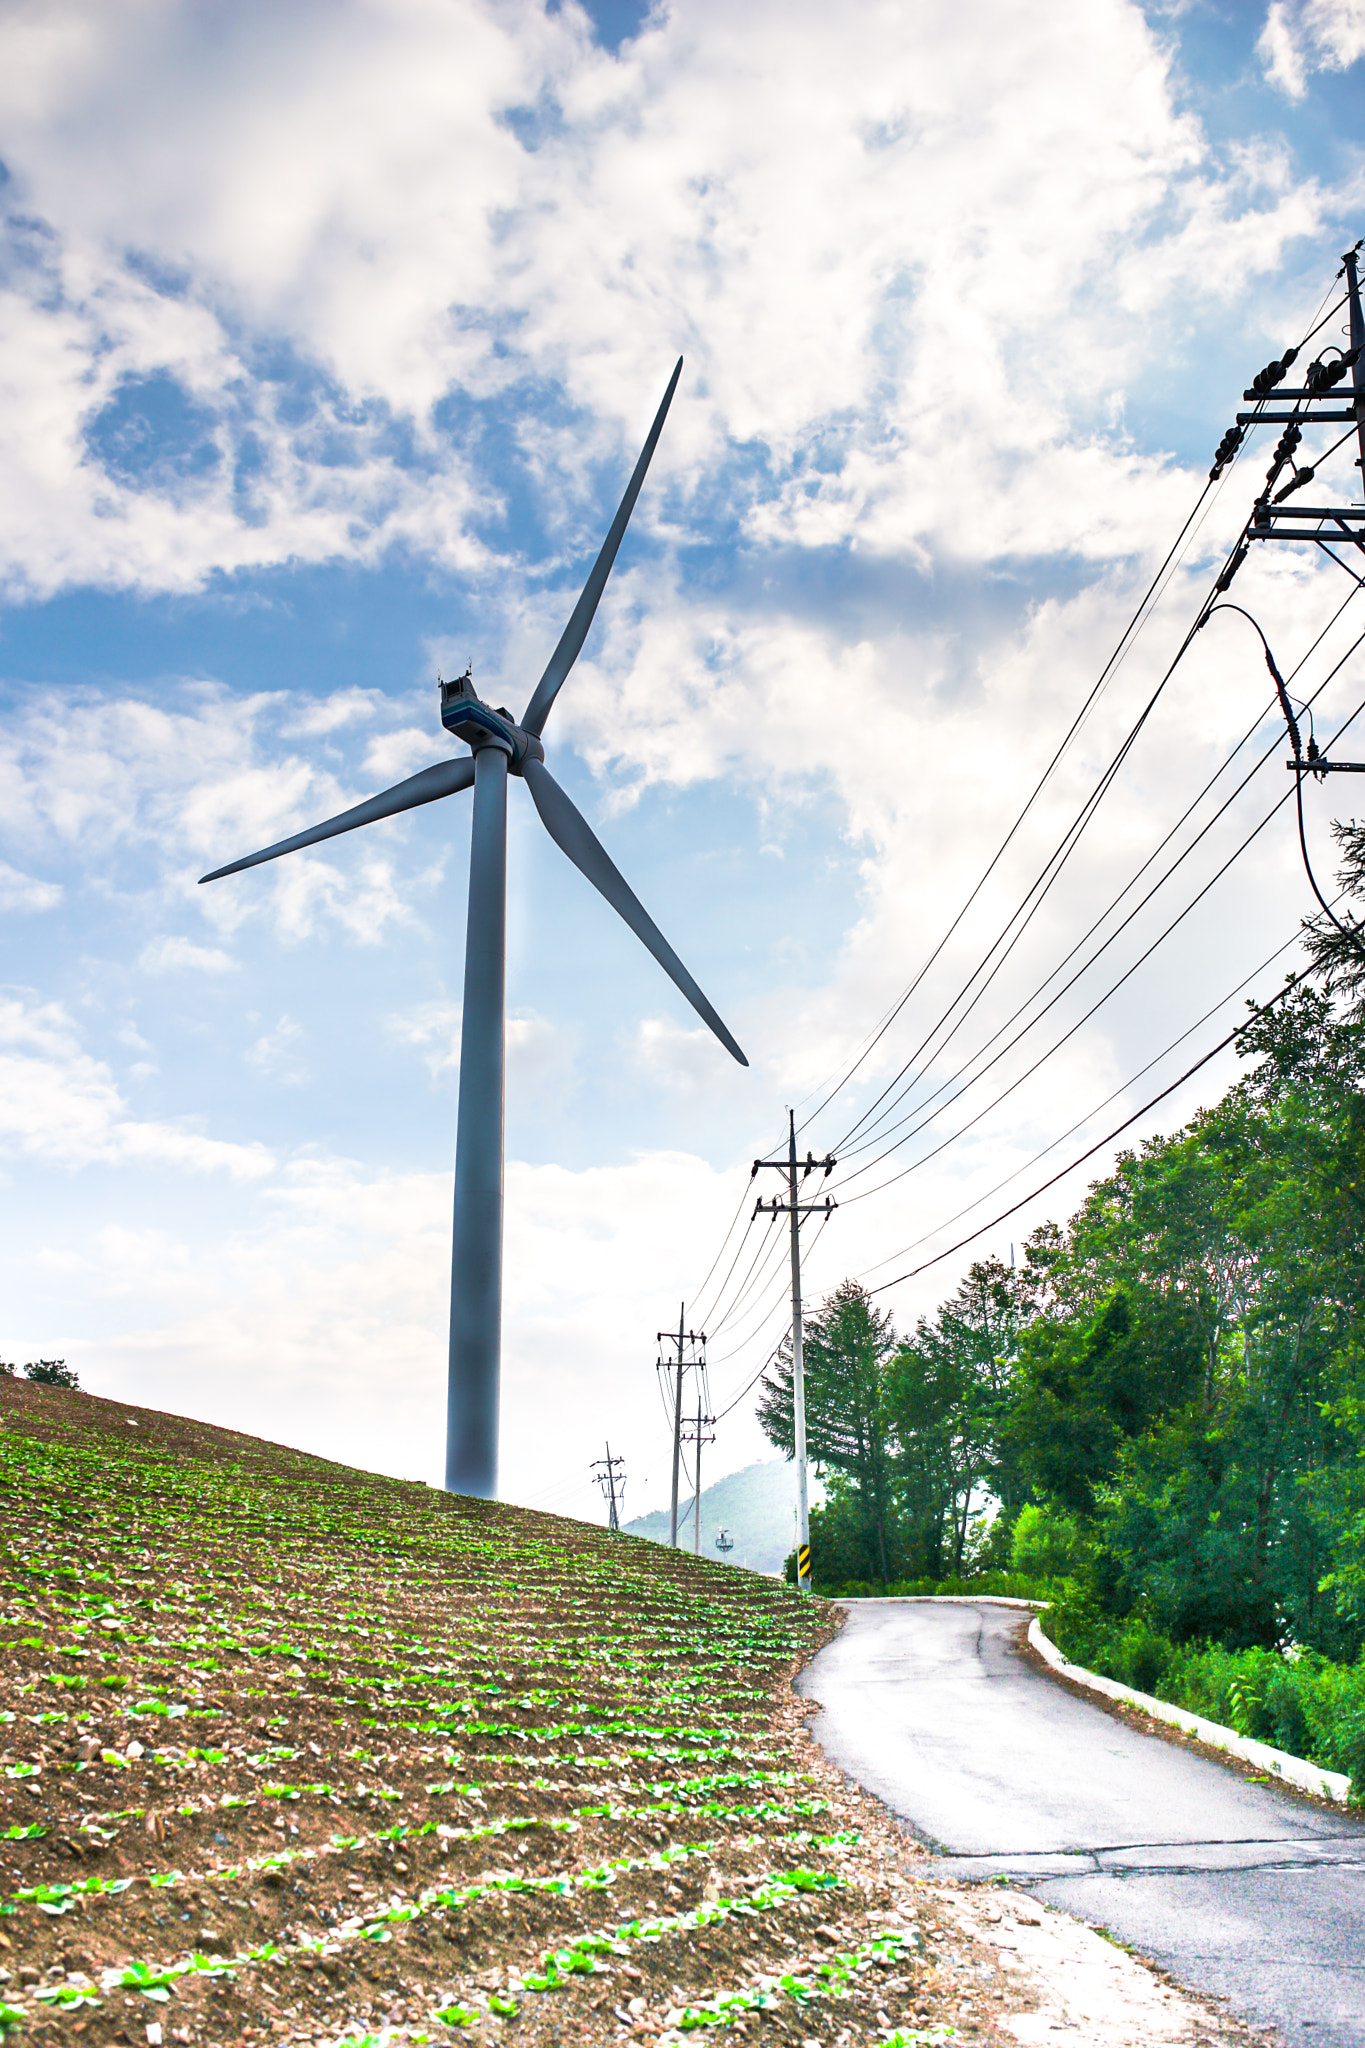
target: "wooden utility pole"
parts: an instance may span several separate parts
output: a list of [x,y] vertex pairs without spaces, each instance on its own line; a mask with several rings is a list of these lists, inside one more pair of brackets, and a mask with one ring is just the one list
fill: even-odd
[[[798,1166],[793,1111],[789,1111],[789,1144],[787,1160],[754,1160],[751,1179],[764,1167],[786,1173],[788,1184],[788,1201],[780,1204],[775,1196],[766,1206],[760,1196],[754,1213],[790,1214],[791,1251],[794,1452],[797,1473],[796,1532],[797,1585],[803,1593],[811,1591],[811,1572],[802,1333],[802,1309],[799,1230],[801,1216],[816,1210],[828,1216],[837,1205],[828,1195],[823,1202],[802,1203],[798,1196]],[[802,1182],[817,1168],[822,1168],[826,1178],[837,1162],[832,1154],[818,1161],[808,1153],[800,1174]]]

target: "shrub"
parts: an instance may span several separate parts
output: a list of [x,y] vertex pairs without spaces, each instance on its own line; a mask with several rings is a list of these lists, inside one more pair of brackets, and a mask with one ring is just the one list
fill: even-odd
[[51,1386],[79,1389],[79,1380],[74,1369],[67,1367],[64,1360],[41,1360],[25,1364],[24,1370],[26,1377],[31,1381]]
[[1365,1804],[1365,1658],[1353,1665],[1335,1664],[1311,1652],[1288,1657],[1277,1651],[1258,1649],[1230,1651],[1218,1646],[1175,1645],[1139,1614],[1117,1622],[1081,1600],[1062,1600],[1049,1611],[1045,1625],[1049,1637],[1070,1661],[1153,1695],[1217,1723],[1348,1776],[1352,1803]]
[[1031,1577],[1053,1579],[1068,1575],[1074,1567],[1079,1551],[1078,1530],[1072,1517],[1054,1503],[1030,1504],[1020,1511],[1011,1540],[1009,1562],[1014,1572]]

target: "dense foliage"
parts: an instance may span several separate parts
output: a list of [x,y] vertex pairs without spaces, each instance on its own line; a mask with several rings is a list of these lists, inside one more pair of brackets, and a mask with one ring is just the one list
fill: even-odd
[[[1066,1227],[1036,1231],[1019,1265],[980,1261],[944,1307],[901,1340],[858,1286],[846,1282],[812,1321],[807,1391],[810,1451],[829,1476],[828,1504],[811,1518],[816,1587],[940,1580],[992,1568],[1068,1582],[1071,1630],[1147,1632],[1158,1664],[1206,1645],[1225,1653],[1281,1650],[1353,1665],[1365,1640],[1365,1021],[1326,981],[1297,983],[1279,1004],[1254,1016],[1240,1043],[1249,1069],[1220,1101],[1177,1132],[1123,1154]],[[791,1450],[790,1361],[770,1373],[761,1416],[774,1443]]]

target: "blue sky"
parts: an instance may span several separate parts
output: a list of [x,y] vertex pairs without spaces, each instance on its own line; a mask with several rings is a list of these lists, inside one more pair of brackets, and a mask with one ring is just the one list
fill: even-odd
[[[208,890],[199,874],[446,755],[434,683],[469,662],[489,700],[522,709],[583,579],[677,354],[687,359],[667,428],[595,629],[546,731],[551,763],[752,1057],[741,1075],[511,793],[504,1489],[514,1497],[594,1513],[587,1468],[607,1432],[628,1460],[632,1512],[666,1497],[668,1452],[653,1375],[654,1336],[686,1297],[711,1327],[715,1404],[736,1398],[784,1329],[780,1248],[750,1239],[701,1284],[792,1101],[810,1111],[923,964],[1090,687],[1193,503],[1246,378],[1308,328],[1365,216],[1358,114],[1365,26],[1355,0],[1257,6],[853,7],[350,1],[286,8],[62,1],[0,22],[4,238],[0,608],[0,1183],[5,1195],[3,1356],[66,1355],[91,1389],[171,1407],[416,1477],[438,1477],[468,806],[458,799]],[[858,1183],[808,1256],[814,1295],[851,1272],[881,1279],[961,1233],[946,1222],[1078,1122],[1080,1151],[1237,1017],[1232,991],[1293,932],[1308,900],[1283,812],[1114,999],[968,1135],[917,1165],[996,1091],[983,1086]],[[1225,620],[1200,637],[1059,884],[920,1091],[927,1096],[1042,983],[1264,711],[1265,678],[1249,636]],[[1209,499],[1157,607],[990,884],[886,1037],[805,1135],[818,1151],[841,1141],[982,955],[1168,662],[1261,474],[1242,462]],[[1053,1016],[1064,1029],[1133,961],[1283,792],[1272,761]],[[1293,664],[1349,588],[1336,569],[1263,550],[1237,585]],[[962,1258],[882,1296],[907,1324],[954,1285]],[[715,1473],[765,1450],[745,1400],[720,1425]],[[979,1246],[1000,1251],[1082,1192],[1083,1174]],[[1352,644],[1350,609],[1303,669],[1305,695]],[[1231,1077],[1216,1065],[1148,1122],[1167,1128]],[[1357,705],[1350,657],[1319,700],[1323,732]],[[1217,1004],[1212,1022],[1135,1087],[1135,1071]],[[1006,1083],[1051,1039],[1046,1026],[993,1070]]]

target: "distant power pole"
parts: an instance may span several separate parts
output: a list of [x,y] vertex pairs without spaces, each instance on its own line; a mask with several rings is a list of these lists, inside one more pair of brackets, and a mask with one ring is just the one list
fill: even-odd
[[697,1413],[695,1424],[689,1423],[684,1439],[695,1443],[694,1505],[694,1554],[700,1555],[701,1450],[703,1442],[714,1442],[714,1417],[703,1412],[702,1392],[699,1385],[698,1394]]
[[[657,1332],[660,1351],[655,1370],[668,1370],[674,1374],[672,1475],[670,1518],[670,1546],[676,1548],[678,1540],[679,1485],[682,1437],[682,1395],[684,1370],[689,1365],[696,1367],[704,1362],[705,1334],[687,1330],[685,1326],[685,1303],[680,1303],[678,1332]],[[676,1344],[676,1359],[664,1358],[663,1347]],[[686,1356],[690,1347],[691,1357]]]
[[608,1440],[606,1447],[606,1456],[604,1460],[594,1461],[592,1467],[598,1484],[609,1501],[609,1527],[613,1530],[619,1530],[618,1499],[623,1498],[626,1484],[623,1468],[624,1460],[620,1455],[612,1456]]
[[[791,1242],[794,1443],[797,1472],[796,1535],[797,1582],[801,1592],[810,1592],[810,1551],[802,1333],[802,1314],[799,1231],[801,1215],[817,1210],[828,1216],[837,1205],[828,1195],[823,1202],[801,1203],[798,1197],[798,1166],[793,1111],[789,1111],[789,1148],[787,1161],[754,1160],[751,1179],[764,1167],[787,1173],[788,1201],[780,1204],[775,1196],[766,1206],[760,1196],[754,1213],[789,1214]],[[802,1183],[815,1170],[822,1167],[826,1178],[837,1162],[832,1154],[818,1161],[809,1152],[801,1172]]]

